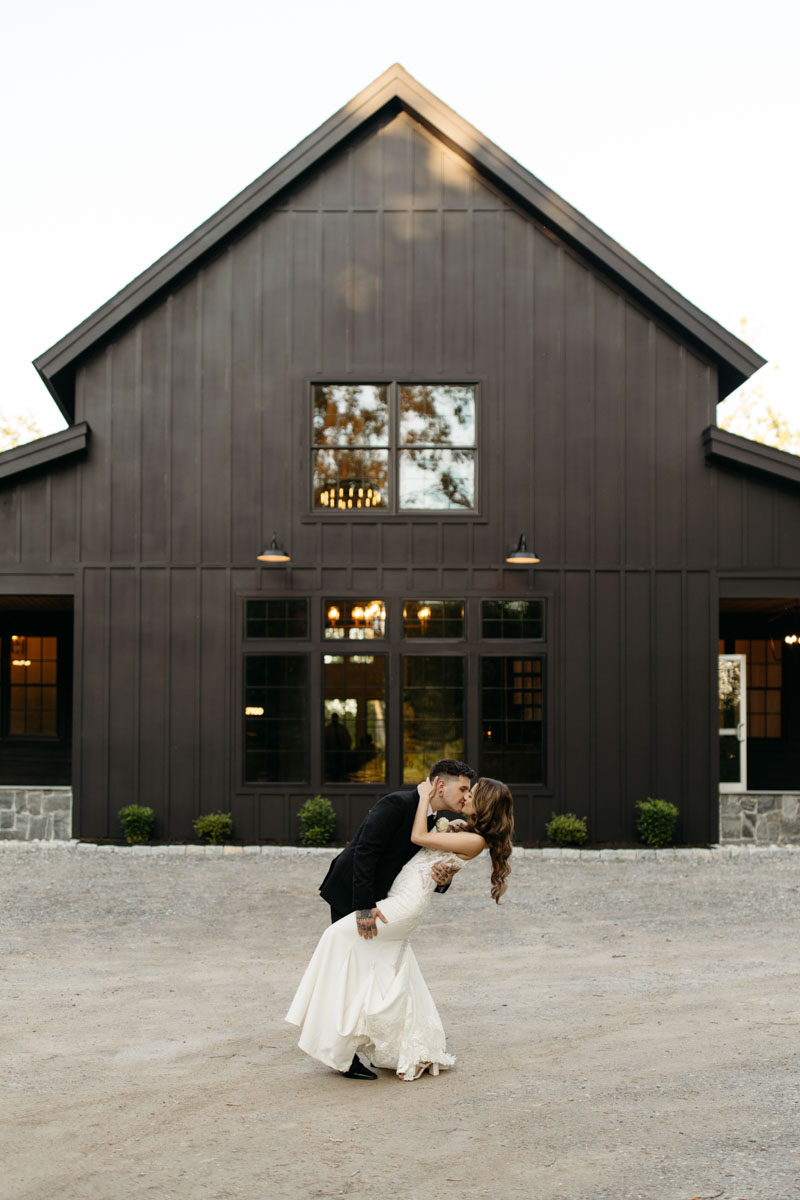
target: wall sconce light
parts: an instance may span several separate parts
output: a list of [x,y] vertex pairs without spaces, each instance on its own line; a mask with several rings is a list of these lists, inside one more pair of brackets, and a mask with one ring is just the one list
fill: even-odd
[[525,534],[523,532],[520,536],[517,548],[506,556],[506,562],[515,565],[519,565],[532,564],[540,562],[539,558],[533,551],[529,551],[527,547]]
[[272,540],[268,548],[257,556],[258,560],[267,563],[285,563],[291,561],[291,556],[283,547],[279,545],[275,531],[273,531]]
[[428,621],[432,615],[430,606],[425,605],[418,609],[417,616],[420,622],[422,633],[425,634]]

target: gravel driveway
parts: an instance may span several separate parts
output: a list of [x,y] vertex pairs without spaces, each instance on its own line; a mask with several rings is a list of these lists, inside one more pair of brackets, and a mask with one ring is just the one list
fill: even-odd
[[697,860],[575,861],[522,858],[514,864],[509,893],[499,909],[489,901],[487,863],[473,863],[432,906],[431,923],[415,938],[416,953],[444,1020],[457,1068],[409,1085],[383,1072],[377,1082],[346,1081],[300,1054],[283,1014],[328,913],[315,892],[326,865],[319,856],[148,856],[5,847],[0,855],[0,910],[3,1141],[0,1194],[10,1200],[96,1200],[349,1197],[646,1200],[797,1200],[800,1190],[798,1098],[800,854]]

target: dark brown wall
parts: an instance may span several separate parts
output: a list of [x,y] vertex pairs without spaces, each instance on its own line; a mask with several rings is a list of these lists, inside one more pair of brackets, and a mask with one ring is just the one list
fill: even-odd
[[[688,839],[715,837],[716,787],[714,708],[718,568],[796,567],[800,554],[798,496],[705,466],[700,432],[715,419],[716,370],[403,114],[371,130],[81,368],[78,374],[76,419],[89,421],[93,436],[87,461],[0,493],[0,560],[9,571],[77,563],[76,667],[80,683],[75,778],[82,834],[116,834],[115,812],[126,801],[152,803],[173,836],[186,836],[196,812],[231,805],[241,834],[291,840],[296,810],[310,789],[258,791],[238,787],[236,776],[240,593],[252,590],[317,597],[346,592],[464,596],[548,594],[552,629],[548,670],[551,759],[546,789],[518,788],[519,834],[538,837],[552,808],[588,813],[594,837],[603,840],[631,836],[634,801],[655,794],[679,802]],[[477,517],[341,519],[309,514],[309,381],[398,379],[475,380],[480,386],[480,513]],[[275,527],[288,543],[294,560],[287,569],[258,569],[254,558]],[[542,570],[506,570],[502,558],[523,529],[542,558]],[[376,792],[356,788],[338,799],[352,827]]]

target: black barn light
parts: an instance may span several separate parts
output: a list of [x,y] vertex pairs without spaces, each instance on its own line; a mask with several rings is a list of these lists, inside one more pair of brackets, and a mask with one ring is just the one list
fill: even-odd
[[525,533],[520,535],[518,544],[516,549],[507,555],[505,561],[511,564],[516,565],[534,564],[540,562],[539,558],[533,551],[529,551],[527,547]]
[[291,556],[278,542],[276,532],[273,531],[272,539],[269,547],[256,557],[263,562],[277,564],[291,562]]

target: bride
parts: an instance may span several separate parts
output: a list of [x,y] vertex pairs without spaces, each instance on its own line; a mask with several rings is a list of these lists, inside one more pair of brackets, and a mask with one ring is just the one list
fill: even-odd
[[492,863],[491,896],[497,903],[507,887],[513,830],[512,796],[504,783],[480,777],[469,793],[462,813],[468,820],[453,822],[448,829],[427,831],[427,811],[433,787],[428,780],[418,786],[419,801],[410,840],[421,848],[396,876],[386,898],[378,902],[378,936],[369,940],[358,936],[354,912],[326,928],[315,950],[285,1019],[301,1029],[298,1046],[313,1058],[345,1074],[356,1053],[363,1050],[374,1066],[393,1069],[402,1080],[417,1080],[427,1069],[434,1075],[454,1064],[455,1058],[446,1051],[443,1026],[408,940],[425,916],[436,883],[431,872],[435,863],[448,862],[458,869],[488,847]]

